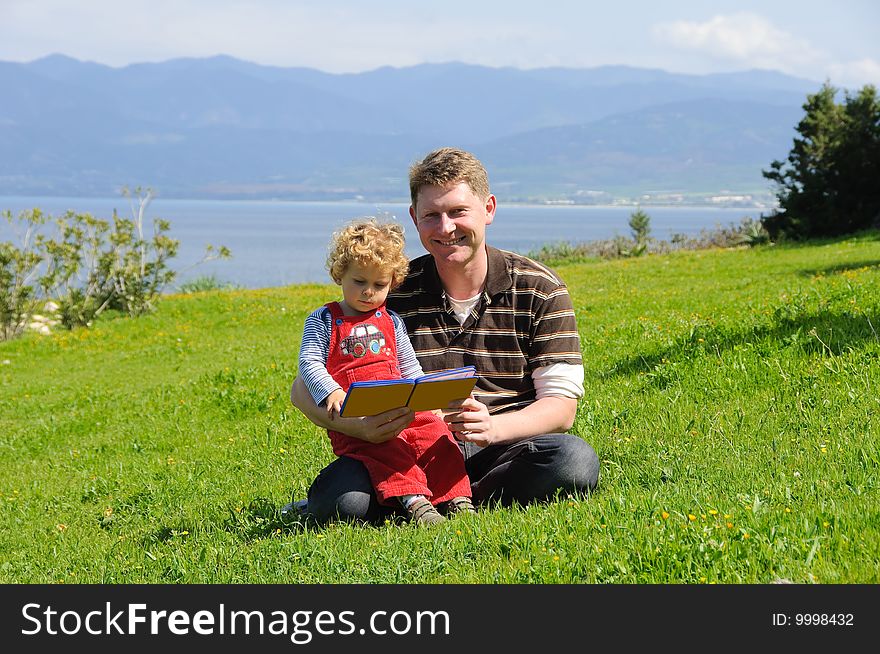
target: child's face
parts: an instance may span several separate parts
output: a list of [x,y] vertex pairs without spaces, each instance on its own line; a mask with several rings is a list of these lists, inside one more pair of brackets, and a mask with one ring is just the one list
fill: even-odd
[[389,271],[377,269],[373,267],[364,267],[353,261],[348,267],[342,277],[341,283],[345,305],[357,313],[366,313],[374,310],[383,304],[387,297],[393,277]]

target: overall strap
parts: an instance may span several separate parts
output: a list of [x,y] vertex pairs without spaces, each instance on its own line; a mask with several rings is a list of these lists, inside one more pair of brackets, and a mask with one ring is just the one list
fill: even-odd
[[328,346],[328,359],[339,345],[340,337],[340,331],[338,327],[342,322],[344,315],[338,302],[331,302],[324,305],[330,313],[331,319],[331,323],[330,336]]
[[330,312],[333,319],[344,317],[344,314],[339,303],[335,301],[325,304],[325,306]]

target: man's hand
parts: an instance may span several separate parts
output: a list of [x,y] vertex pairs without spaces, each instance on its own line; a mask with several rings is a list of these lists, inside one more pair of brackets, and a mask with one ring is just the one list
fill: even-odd
[[537,435],[567,431],[572,427],[577,408],[577,399],[553,396],[546,396],[519,410],[490,415],[487,406],[471,397],[451,404],[444,411],[444,419],[453,433],[459,440],[471,442],[484,447],[489,445],[514,442]]
[[453,435],[460,440],[475,443],[483,448],[496,442],[497,434],[494,428],[493,418],[489,413],[487,406],[472,397],[450,403],[449,407],[444,410],[444,419]]

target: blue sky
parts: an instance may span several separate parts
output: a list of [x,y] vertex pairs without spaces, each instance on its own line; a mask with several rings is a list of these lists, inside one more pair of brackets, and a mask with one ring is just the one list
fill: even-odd
[[849,88],[880,81],[880,4],[876,0],[720,1],[587,2],[583,0],[445,0],[439,3],[420,3],[413,0],[334,1],[328,0],[0,0],[0,61],[29,61],[55,52],[115,66],[187,56],[198,57],[225,54],[263,64],[312,67],[331,72],[358,72],[386,65],[405,66],[426,62],[458,61],[493,66],[528,68],[551,66],[582,67],[619,64],[698,74],[765,68]]

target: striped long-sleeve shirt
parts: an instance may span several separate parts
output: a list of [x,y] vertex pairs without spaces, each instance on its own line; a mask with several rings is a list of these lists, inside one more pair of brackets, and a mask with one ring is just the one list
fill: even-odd
[[553,271],[526,257],[487,246],[488,268],[486,286],[479,301],[463,325],[458,322],[443,288],[432,257],[426,255],[411,261],[409,274],[403,284],[389,295],[387,305],[399,314],[406,324],[416,355],[426,373],[459,366],[474,365],[480,377],[473,395],[494,413],[522,408],[535,401],[536,394],[531,371],[557,364],[583,365],[579,336],[571,300],[566,287]]
[[[329,394],[340,387],[327,371],[326,366],[329,353],[330,334],[332,327],[332,317],[328,308],[324,306],[311,313],[305,320],[299,356],[299,373],[314,400],[318,405],[322,404]],[[410,342],[404,322],[395,312],[389,310],[395,329],[395,333],[398,361],[403,378],[414,378],[424,374]]]

